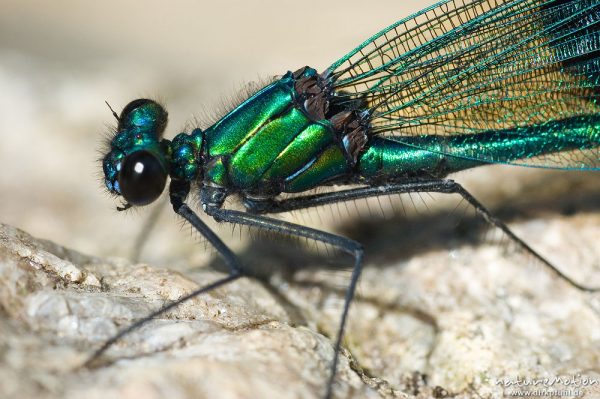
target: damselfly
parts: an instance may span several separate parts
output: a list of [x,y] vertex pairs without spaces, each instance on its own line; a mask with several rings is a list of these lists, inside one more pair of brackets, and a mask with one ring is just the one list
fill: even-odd
[[[150,204],[160,196],[169,177],[169,198],[175,212],[184,218],[214,246],[229,268],[229,275],[183,297],[117,334],[94,354],[93,360],[120,338],[156,316],[189,299],[245,276],[244,266],[222,240],[185,204],[191,189],[198,190],[202,210],[217,221],[244,225],[322,242],[353,255],[354,265],[340,320],[325,397],[331,397],[345,324],[362,266],[363,250],[361,244],[351,239],[273,218],[265,215],[362,198],[402,193],[434,192],[459,194],[486,220],[568,282],[583,290],[593,290],[570,279],[527,245],[459,184],[444,177],[450,173],[491,163],[501,163],[559,169],[598,170],[600,166],[600,7],[599,0],[445,0],[382,30],[321,72],[306,66],[286,74],[263,87],[207,129],[178,134],[172,141],[161,137],[167,123],[167,111],[154,100],[140,99],[130,102],[116,118],[119,124],[103,162],[106,188],[114,195],[123,197],[125,204],[120,209]],[[241,198],[245,211],[227,209],[222,205],[228,196]],[[317,187],[326,187],[330,191],[301,195]],[[356,185],[351,189],[334,190],[335,185]],[[282,195],[296,193],[292,198]]]

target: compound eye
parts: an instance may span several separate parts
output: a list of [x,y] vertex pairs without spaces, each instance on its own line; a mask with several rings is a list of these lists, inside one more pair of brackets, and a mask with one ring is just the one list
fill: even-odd
[[118,177],[118,181],[121,194],[128,203],[139,206],[146,205],[157,199],[161,194],[166,184],[167,172],[157,157],[147,151],[137,151],[126,157],[122,164]]

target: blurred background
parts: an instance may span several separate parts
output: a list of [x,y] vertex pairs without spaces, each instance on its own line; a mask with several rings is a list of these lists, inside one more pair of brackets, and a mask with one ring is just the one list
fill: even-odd
[[[380,0],[375,7],[366,7],[364,1],[213,1],[209,2],[186,0],[170,3],[156,0],[150,1],[55,2],[3,0],[0,24],[0,221],[16,226],[32,234],[90,254],[128,256],[150,210],[144,209],[119,214],[115,209],[118,204],[103,189],[99,159],[104,139],[115,123],[105,100],[118,112],[132,99],[143,97],[157,98],[167,106],[170,118],[165,136],[170,138],[223,107],[245,84],[309,65],[321,71],[375,32],[424,6],[422,1]],[[572,212],[598,202],[598,178],[592,174],[544,171],[513,167],[492,166],[462,173],[459,180],[495,211],[511,216],[520,203],[528,204],[522,213],[549,207],[558,212]],[[144,254],[145,259],[177,260],[185,258],[184,253],[201,256],[187,228],[182,228],[174,214],[166,208]],[[349,228],[356,238],[368,239],[368,225]],[[574,192],[582,193],[583,202],[575,203]]]
[[[342,1],[231,0],[219,1],[106,0],[97,2],[0,0],[0,221],[90,255],[131,257],[137,236],[156,207],[164,209],[140,259],[152,264],[176,269],[206,264],[215,252],[197,244],[197,239],[164,202],[121,214],[114,209],[120,204],[104,192],[100,160],[105,138],[116,123],[104,101],[119,112],[131,99],[153,97],[167,106],[170,119],[165,135],[168,139],[224,108],[244,85],[308,65],[321,71],[378,30],[426,6],[428,2],[414,0]],[[463,381],[480,380],[486,367],[522,367],[523,375],[550,375],[559,368],[586,370],[597,364],[598,331],[587,300],[561,285],[549,285],[547,269],[521,267],[536,262],[506,253],[512,247],[503,236],[491,252],[477,240],[487,234],[456,198],[424,195],[408,198],[390,214],[387,199],[372,202],[374,212],[351,205],[298,215],[299,222],[336,231],[360,241],[366,248],[365,268],[359,290],[365,301],[356,301],[349,327],[356,356],[376,375],[397,382],[400,375],[418,370],[431,374],[434,385],[456,380],[455,389],[460,392]],[[453,176],[533,247],[580,282],[600,286],[600,184],[599,173],[569,172],[496,165],[469,170]],[[348,279],[330,284],[330,274],[313,277],[312,270],[297,277],[296,290],[285,291],[286,282],[277,285],[287,298],[272,293],[279,302],[303,309],[310,327],[334,335],[341,302],[331,301],[329,294],[318,295],[319,287],[344,287]],[[246,266],[247,258],[279,269],[285,263],[302,268],[308,263],[319,266],[334,257],[326,255],[315,262],[287,247],[276,249],[271,240],[258,240],[244,250],[245,240],[231,240],[231,227],[217,230],[228,244],[233,241]],[[33,354],[31,370],[17,361],[18,378],[4,378],[18,386],[24,380],[29,387],[41,360],[52,356],[62,363],[63,356],[49,355],[24,341],[26,350]],[[428,367],[430,345],[444,347]],[[520,316],[510,328],[501,323],[514,313]],[[402,213],[415,205],[420,209],[407,219]],[[380,206],[388,218],[385,223],[378,217]],[[494,339],[480,342],[483,331]],[[482,397],[471,384],[466,391]],[[62,320],[53,317],[50,327]]]
[[[167,106],[170,119],[165,135],[169,138],[219,109],[246,84],[308,65],[322,70],[370,35],[408,13],[419,9],[419,1],[380,1],[377,9],[366,7],[361,2],[277,1],[179,1],[175,3],[160,1],[44,2],[3,0],[0,26],[0,221],[19,227],[34,235],[92,254],[126,256],[148,213],[146,209],[120,215],[115,211],[116,202],[104,193],[101,180],[100,154],[105,136],[115,122],[104,102],[108,101],[118,113],[132,99],[143,97],[157,98]],[[155,239],[169,241],[147,250],[169,254],[177,243],[190,243],[188,230],[182,232],[171,211],[166,211]]]

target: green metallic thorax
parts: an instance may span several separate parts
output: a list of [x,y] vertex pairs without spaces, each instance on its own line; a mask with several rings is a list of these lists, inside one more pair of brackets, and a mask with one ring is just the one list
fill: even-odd
[[[314,121],[305,110],[295,88],[296,79],[289,73],[280,79],[265,87],[234,109],[214,125],[204,132],[206,139],[204,181],[209,184],[258,194],[273,195],[282,192],[300,192],[320,185],[351,170],[330,122],[326,119]],[[311,76],[317,73],[308,67],[302,76]]]
[[[387,137],[369,134],[368,113],[341,109],[327,113],[327,106],[319,118],[314,116],[319,113],[307,111],[310,96],[299,92],[299,88],[306,88],[306,80],[317,76],[314,69],[306,68],[294,73],[289,73],[257,92],[204,132],[197,129],[189,135],[179,134],[171,143],[168,155],[172,177],[189,181],[198,178],[206,185],[258,196],[271,197],[283,192],[300,192],[328,184],[379,184],[417,177],[444,177],[450,173],[482,165],[482,158],[498,163],[519,163],[519,161],[562,151],[598,146],[600,134],[600,116],[591,115],[561,119],[540,124],[450,137],[432,135]],[[335,100],[332,93],[320,87],[328,103]],[[305,92],[312,93],[316,89],[312,86]]]

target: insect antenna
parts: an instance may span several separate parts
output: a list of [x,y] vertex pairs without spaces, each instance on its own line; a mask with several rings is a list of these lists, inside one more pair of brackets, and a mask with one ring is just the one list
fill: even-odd
[[118,115],[111,106],[108,102],[108,101],[105,100],[105,104],[106,104],[117,121],[118,122],[120,122],[120,119]]

